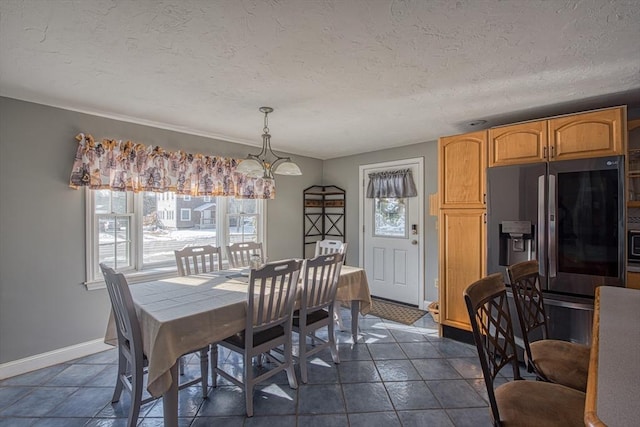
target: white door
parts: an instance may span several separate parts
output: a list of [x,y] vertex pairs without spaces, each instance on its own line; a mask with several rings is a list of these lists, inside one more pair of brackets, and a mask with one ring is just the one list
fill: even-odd
[[[363,186],[360,193],[362,239],[360,247],[361,263],[367,274],[371,295],[418,306],[424,309],[424,286],[422,286],[423,247],[423,198],[422,194],[423,180],[423,158],[361,166],[360,175]],[[366,198],[366,190],[369,180],[369,174],[375,172],[389,171],[411,168],[417,190],[418,196],[403,198]]]

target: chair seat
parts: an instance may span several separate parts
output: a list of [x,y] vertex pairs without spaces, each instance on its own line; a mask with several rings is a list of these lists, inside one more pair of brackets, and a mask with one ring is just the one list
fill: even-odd
[[[254,347],[257,347],[280,336],[284,336],[285,332],[283,326],[278,325],[271,328],[258,332],[254,334]],[[245,348],[245,331],[243,331],[225,339],[224,341],[230,343],[230,344],[243,349]]]
[[[307,315],[307,320],[306,325],[312,325],[317,322],[330,318],[329,313],[325,310],[317,310]],[[293,322],[293,326],[297,328],[300,326],[300,314],[298,310],[294,313]]]
[[590,348],[584,345],[565,341],[547,339],[530,343],[532,357],[536,372],[549,381],[566,386],[579,391],[586,391],[590,352]]
[[537,381],[519,380],[505,383],[494,390],[502,425],[507,426],[537,427],[542,426],[548,427],[555,426],[561,427],[576,426],[584,426],[583,420],[586,395],[582,392],[557,384]]

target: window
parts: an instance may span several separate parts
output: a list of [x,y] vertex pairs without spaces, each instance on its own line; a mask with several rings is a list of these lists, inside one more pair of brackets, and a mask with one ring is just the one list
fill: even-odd
[[236,199],[228,197],[192,197],[187,198],[170,193],[160,193],[146,192],[134,194],[130,192],[113,192],[109,190],[87,190],[87,285],[89,289],[101,287],[102,278],[98,264],[103,262],[126,274],[130,278],[147,277],[158,274],[175,274],[175,260],[174,251],[188,245],[211,244],[215,246],[225,246],[231,243],[247,241],[261,241],[266,243],[263,237],[264,223],[264,199]]
[[406,204],[409,200],[405,198],[375,198],[374,201],[374,235],[380,237],[407,237],[408,235],[406,224],[407,224],[407,213]]
[[257,210],[257,205],[253,200],[239,199],[229,199],[227,204],[228,234],[230,243],[245,242],[256,242],[260,240],[257,233],[258,227],[258,223],[260,216]]

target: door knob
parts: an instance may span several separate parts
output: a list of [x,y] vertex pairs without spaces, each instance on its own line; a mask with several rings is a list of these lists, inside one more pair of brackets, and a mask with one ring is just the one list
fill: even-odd
[[414,239],[414,240],[411,241],[412,246],[413,245],[417,245],[418,243],[418,241]]

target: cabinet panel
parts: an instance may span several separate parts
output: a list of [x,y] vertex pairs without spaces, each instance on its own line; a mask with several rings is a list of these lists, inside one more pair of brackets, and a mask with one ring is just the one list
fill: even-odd
[[485,209],[447,209],[440,212],[439,282],[440,320],[442,324],[463,329],[470,330],[470,323],[463,296],[463,291],[472,283],[485,275],[486,253],[485,244],[486,240]]
[[628,189],[628,207],[640,207],[640,119],[636,119],[628,122],[628,150],[627,162]]
[[550,161],[624,154],[624,145],[623,114],[627,114],[624,107],[609,109],[561,117],[549,120],[549,129]]
[[486,158],[486,145],[487,131],[480,131],[467,134],[441,138],[439,142],[439,178],[440,208],[479,208],[484,207]]
[[629,288],[636,289],[640,289],[640,273],[634,272],[628,272],[627,275],[627,280],[626,287]]
[[546,160],[547,144],[548,140],[547,121],[537,121],[489,129],[489,167],[504,165],[541,162]]

